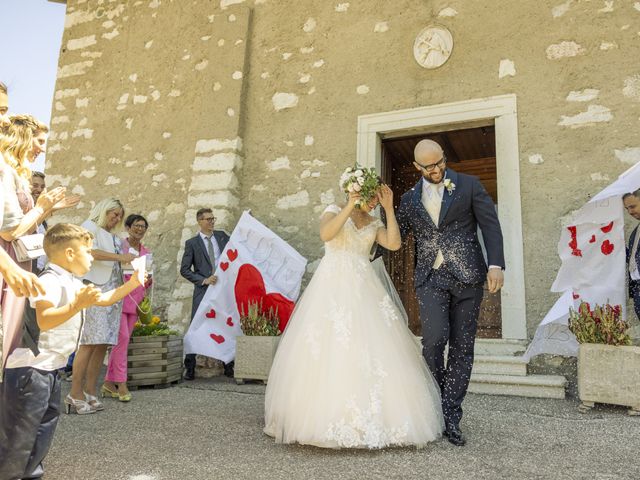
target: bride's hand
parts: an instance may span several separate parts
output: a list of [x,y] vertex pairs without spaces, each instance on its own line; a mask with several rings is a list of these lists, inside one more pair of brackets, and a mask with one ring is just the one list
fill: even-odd
[[359,192],[350,192],[349,195],[348,204],[347,206],[352,209],[355,208],[357,202],[361,200],[361,196]]
[[382,184],[378,192],[378,199],[381,206],[387,211],[393,210],[393,192],[387,184]]

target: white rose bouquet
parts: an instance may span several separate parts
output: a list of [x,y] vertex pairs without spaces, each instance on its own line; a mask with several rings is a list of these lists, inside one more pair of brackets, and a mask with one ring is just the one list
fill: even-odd
[[370,168],[362,167],[357,164],[355,166],[347,168],[340,177],[339,185],[341,190],[347,193],[353,193],[357,192],[361,195],[361,199],[356,205],[359,209],[362,204],[367,203],[373,199],[376,195],[380,186],[380,180],[374,168]]

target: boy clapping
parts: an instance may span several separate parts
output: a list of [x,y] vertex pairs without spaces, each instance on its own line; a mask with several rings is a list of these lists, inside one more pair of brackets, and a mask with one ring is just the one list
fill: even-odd
[[[43,475],[42,461],[46,455],[51,443],[60,412],[60,378],[57,370],[66,365],[68,356],[76,350],[83,322],[83,310],[92,305],[107,306],[119,301],[140,285],[136,272],[127,283],[118,288],[104,293],[92,285],[84,285],[78,278],[89,272],[93,259],[91,255],[92,235],[82,227],[69,224],[57,224],[49,229],[45,236],[44,249],[50,262],[40,278],[47,294],[30,297],[31,304],[36,310],[37,321],[40,331],[39,338],[33,338],[34,349],[18,348],[8,357],[5,372],[5,380],[0,389],[0,479],[37,478]],[[71,411],[82,414],[95,412],[83,399],[75,399],[67,395],[64,401],[67,413]]]

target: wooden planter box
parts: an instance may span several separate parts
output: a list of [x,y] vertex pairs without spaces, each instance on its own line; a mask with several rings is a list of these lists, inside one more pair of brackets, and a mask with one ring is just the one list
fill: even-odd
[[132,336],[128,348],[128,385],[133,387],[138,386],[167,386],[172,383],[180,381],[182,377],[183,363],[183,340],[181,336],[173,335],[171,336]]
[[250,379],[267,381],[280,338],[279,336],[240,336],[236,338],[236,354],[234,370],[234,376],[238,384],[242,384],[246,380]]
[[615,346],[600,344],[581,344],[579,349],[578,364],[578,383],[579,397],[582,402],[579,408],[584,413],[594,407],[594,403],[604,403],[631,407],[628,413],[632,415],[640,415],[640,346]]

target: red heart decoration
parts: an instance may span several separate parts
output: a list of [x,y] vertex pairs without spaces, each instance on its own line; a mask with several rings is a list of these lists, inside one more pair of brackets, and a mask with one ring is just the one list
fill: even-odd
[[270,309],[277,310],[280,319],[279,328],[283,333],[296,303],[291,300],[278,293],[271,293],[267,294],[263,278],[259,270],[251,264],[244,264],[239,268],[234,289],[237,307],[240,315],[248,310],[248,303],[255,303],[262,304],[262,313],[268,313]]
[[614,222],[613,221],[604,227],[601,227],[601,231],[604,233],[608,233],[612,230]]
[[233,327],[234,325],[232,318],[233,317],[228,317],[226,322],[228,326]]
[[229,265],[229,263],[227,262],[221,262],[220,264],[220,268],[224,271],[226,271],[228,269]]
[[580,298],[580,295],[574,292],[573,294],[573,298],[574,300]]
[[605,240],[601,245],[601,251],[604,255],[608,255],[612,253],[614,250],[614,244],[612,244],[609,240]]
[[216,311],[212,308],[210,311],[205,314],[206,317],[211,319],[216,318]]
[[592,235],[591,240],[590,238],[589,243],[595,243],[596,241],[596,236],[594,235]]
[[222,335],[210,334],[210,336],[216,343],[221,344],[225,341],[225,339]]
[[227,251],[227,255],[230,261],[232,262],[238,257],[238,253],[237,249],[231,250],[232,249],[228,250]]

